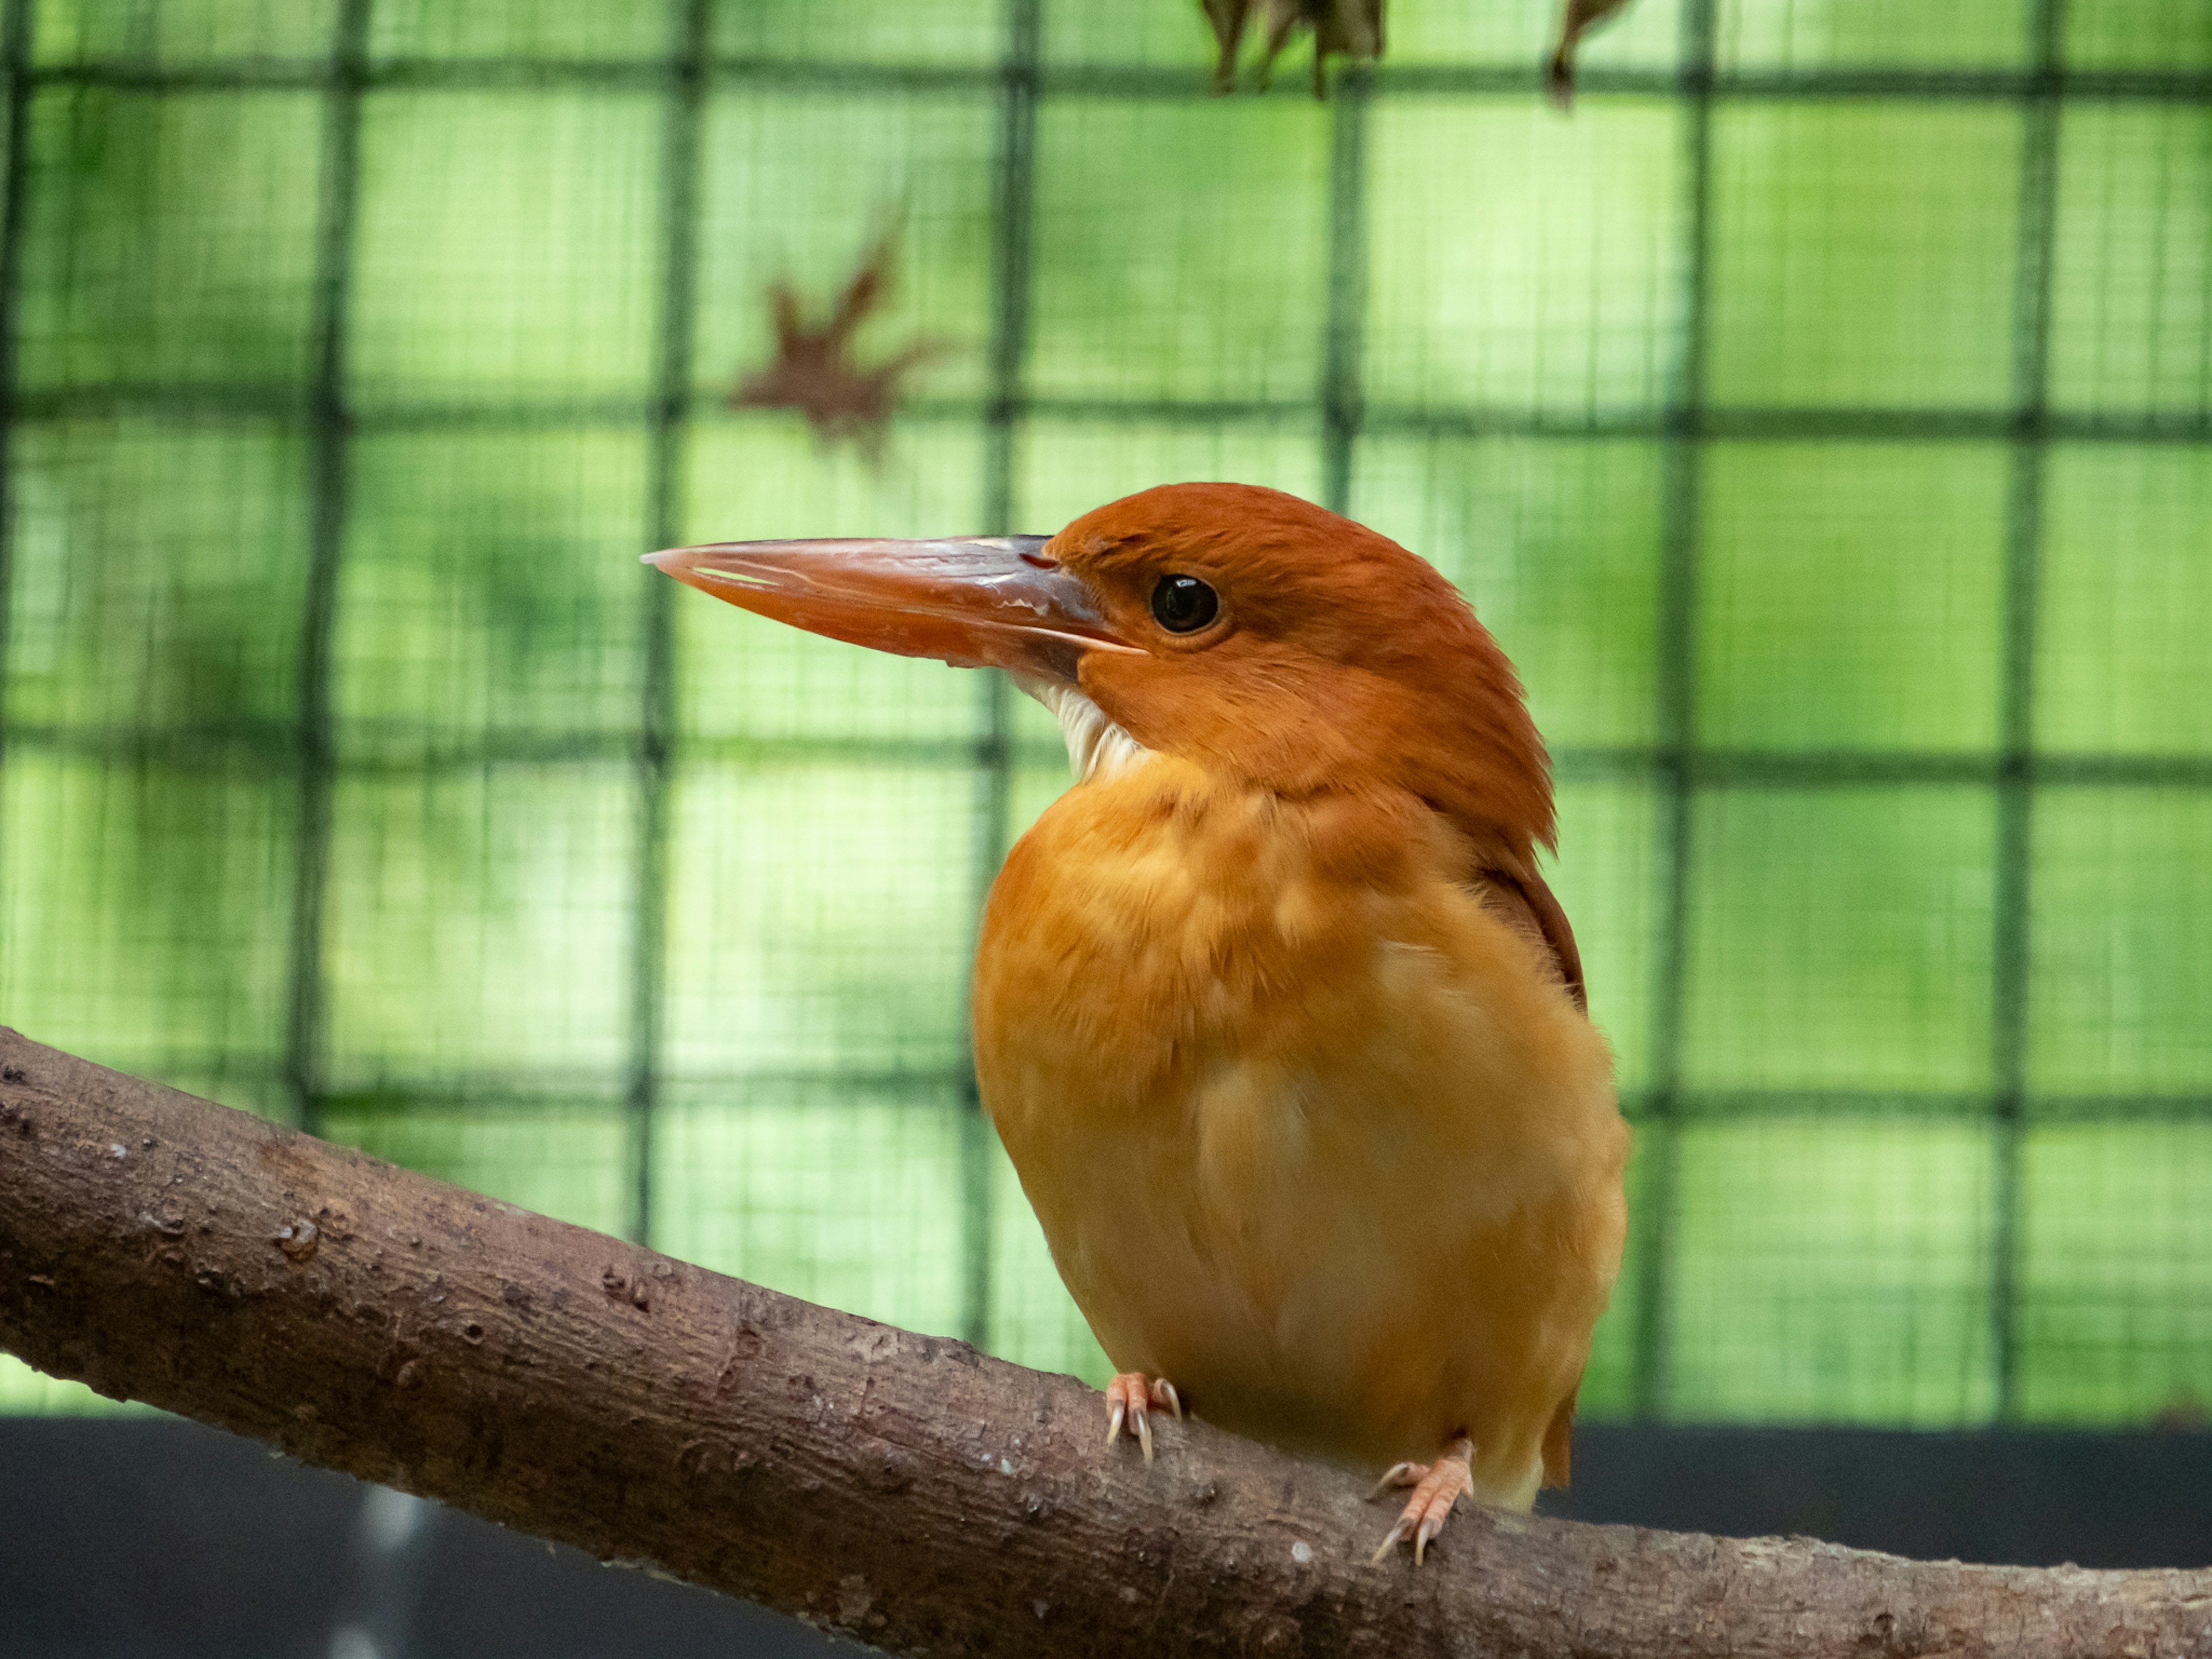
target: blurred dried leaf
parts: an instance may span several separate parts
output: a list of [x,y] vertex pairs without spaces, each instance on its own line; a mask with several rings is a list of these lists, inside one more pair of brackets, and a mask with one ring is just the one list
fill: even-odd
[[872,463],[879,459],[890,416],[897,403],[904,377],[921,363],[948,349],[941,341],[916,340],[878,364],[864,367],[851,357],[854,337],[862,323],[887,301],[893,281],[897,232],[886,233],[860,264],[839,295],[824,325],[810,329],[802,318],[799,298],[790,284],[779,282],[769,289],[778,343],[776,358],[767,366],[744,377],[728,401],[732,408],[788,408],[801,411],[823,441],[852,438]]
[[1559,41],[1549,65],[1548,82],[1552,100],[1562,111],[1571,107],[1573,90],[1573,55],[1583,33],[1623,8],[1628,0],[1565,0]]
[[1383,45],[1383,0],[1201,0],[1202,9],[1215,34],[1219,50],[1214,80],[1216,92],[1227,93],[1234,88],[1238,53],[1248,19],[1256,18],[1265,34],[1265,52],[1258,84],[1264,88],[1276,58],[1295,29],[1309,27],[1315,31],[1314,90],[1316,98],[1326,97],[1325,64],[1329,54],[1346,54],[1371,59],[1380,56]]

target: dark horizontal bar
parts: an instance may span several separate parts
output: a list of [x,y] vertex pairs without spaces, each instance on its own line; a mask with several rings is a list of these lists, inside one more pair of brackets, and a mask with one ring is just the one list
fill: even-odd
[[[1678,1123],[1730,1123],[1765,1120],[1874,1120],[1996,1124],[2000,1111],[1995,1093],[1770,1089],[1678,1092],[1670,1107],[1670,1121]],[[565,1106],[619,1115],[623,1105],[617,1079],[601,1079],[602,1087],[579,1086],[572,1070],[544,1073],[444,1074],[415,1082],[389,1079],[371,1088],[330,1091],[321,1097],[325,1110],[398,1113],[425,1109],[538,1110]],[[946,1093],[948,1103],[965,1078],[961,1067],[894,1070],[775,1070],[664,1074],[665,1101],[716,1094],[800,1093],[842,1089],[881,1095]],[[2029,1096],[2022,1116],[2028,1124],[2049,1127],[2108,1123],[2203,1123],[2212,1127],[2212,1093]],[[1649,1101],[1640,1091],[1624,1089],[1620,1096],[1623,1114],[1633,1123],[1649,1120]]]
[[1999,753],[1937,753],[1868,750],[1760,750],[1712,747],[1674,753],[1654,746],[1565,747],[1553,756],[1554,777],[1563,783],[1648,779],[1680,770],[1691,785],[1705,787],[1841,787],[1877,786],[1945,786],[1990,787],[2015,776],[2040,787],[2212,788],[2212,755],[2136,755],[2061,752],[2034,755],[2017,765]]
[[[552,732],[495,729],[471,732],[441,732],[413,727],[340,723],[335,738],[337,772],[343,777],[393,777],[495,767],[635,763],[641,740],[635,730],[620,727]],[[19,721],[7,726],[9,741],[28,750],[100,761],[180,767],[283,769],[297,759],[289,725],[273,721],[243,721],[232,725],[169,728],[87,726]],[[917,739],[858,736],[750,737],[696,735],[678,738],[673,758],[685,764],[779,766],[817,763],[947,768],[993,764],[996,757],[986,735]],[[1028,766],[1065,765],[1065,751],[1056,741],[1016,747],[1016,763]]]
[[[2008,775],[2002,756],[1872,750],[1782,750],[1706,748],[1676,753],[1652,746],[1563,746],[1553,754],[1553,775],[1562,783],[1653,781],[1680,768],[1692,786],[1708,788],[1817,788],[1921,786],[1993,787]],[[636,758],[638,735],[623,728],[551,732],[508,730],[440,732],[399,723],[373,725],[340,721],[334,735],[338,770],[349,776],[399,775],[491,766],[627,763]],[[172,728],[16,721],[7,726],[9,742],[28,750],[99,760],[163,765],[285,767],[297,757],[293,727],[288,721],[250,721]],[[678,735],[674,758],[691,766],[831,764],[958,767],[993,764],[997,757],[985,733],[931,739],[853,735],[772,737]],[[2031,757],[2024,764],[2025,781],[2039,787],[2212,790],[2212,756],[2053,753]],[[1059,742],[1043,738],[1013,745],[1015,765],[1046,769],[1066,763]]]
[[[1692,411],[1652,407],[1559,411],[1510,406],[1426,408],[1370,402],[1364,406],[1363,433],[1370,436],[1457,440],[1501,438],[1731,441],[2047,442],[2055,444],[2152,445],[2212,443],[2212,407],[2200,412],[2061,411],[2031,416],[2002,409],[1726,406]],[[123,383],[26,391],[19,398],[17,419],[23,422],[137,417],[200,422],[221,419],[306,425],[311,413],[304,389],[278,385]],[[653,402],[641,396],[512,404],[365,402],[346,411],[350,430],[359,433],[646,426],[653,414]],[[1317,400],[1111,400],[1042,395],[1021,398],[1012,410],[1016,420],[1164,426],[1200,430],[1255,426],[1299,430],[1319,423]],[[900,422],[981,424],[993,411],[981,398],[916,398],[900,409]],[[685,417],[708,425],[761,419],[759,414],[730,410],[720,395],[699,392],[683,410]]]
[[[1842,66],[1802,69],[1771,68],[1719,70],[1702,89],[1694,73],[1662,69],[1602,69],[1593,66],[1577,71],[1575,95],[1668,95],[1707,90],[1714,98],[1763,100],[1802,99],[1948,100],[2018,100],[2046,96],[2078,100],[2154,100],[2187,102],[2212,98],[2212,73],[2191,70],[2063,70],[2054,74],[2027,69]],[[1503,65],[1384,65],[1375,76],[1378,92],[1421,95],[1523,92],[1540,85],[1540,75]]]
[[[1670,1104],[1673,1121],[1728,1122],[1774,1118],[1873,1118],[1996,1123],[2014,1103],[2001,1102],[1997,1091],[1929,1091],[1856,1090],[1793,1090],[1776,1088],[1718,1091],[1682,1090]],[[2090,1122],[2212,1121],[2212,1092],[2145,1093],[2027,1095],[2017,1103],[2021,1118],[2028,1123],[2049,1125]],[[1623,1110],[1633,1121],[1642,1116],[1644,1102],[1638,1091],[1623,1091]]]
[[[1669,1120],[1675,1122],[1730,1122],[1758,1118],[1903,1118],[1940,1121],[1996,1119],[1995,1091],[1769,1089],[1709,1090],[1678,1087],[1668,1106]],[[1624,1091],[1623,1110],[1632,1121],[1642,1116],[1644,1103],[1641,1091]]]
[[[1861,67],[1722,70],[1702,88],[1695,74],[1674,69],[1585,69],[1577,78],[1579,96],[1662,97],[1707,90],[1714,98],[1753,100],[1900,99],[1921,101],[2063,100],[2195,102],[2212,100],[2212,74],[2199,70],[2033,70]],[[371,89],[655,91],[673,84],[683,68],[667,58],[394,58],[369,64],[355,82]],[[710,77],[726,85],[817,91],[991,94],[1024,71],[993,64],[907,64],[726,56],[710,64]],[[121,58],[39,66],[30,76],[37,86],[94,87],[135,92],[320,90],[333,82],[328,60],[268,58],[175,66]],[[1042,95],[1199,101],[1214,99],[1211,68],[1194,55],[1188,66],[1114,64],[1047,66],[1034,76]],[[1380,64],[1371,76],[1371,96],[1529,97],[1545,91],[1545,70],[1534,58],[1526,63]],[[1278,75],[1265,97],[1310,99],[1303,74]]]
[[[389,1113],[425,1108],[536,1110],[562,1108],[621,1114],[625,1077],[612,1066],[603,1072],[567,1066],[486,1070],[455,1069],[415,1076],[388,1074],[356,1086],[325,1089],[319,1097],[325,1109]],[[1995,1091],[1771,1088],[1683,1090],[1674,1095],[1669,1109],[1675,1121],[1728,1122],[1766,1118],[1873,1119],[1996,1123],[2000,1106]],[[666,1073],[664,1079],[671,1098],[724,1091],[802,1091],[848,1088],[888,1095],[957,1089],[965,1074],[962,1066],[950,1066],[843,1070],[793,1068]],[[2212,1123],[2212,1090],[2195,1091],[2028,1094],[2022,1115],[2030,1124],[2049,1127],[2096,1123]],[[111,1063],[238,1085],[276,1086],[282,1078],[281,1056],[233,1055],[216,1064],[165,1065],[155,1055]],[[1620,1096],[1622,1110],[1632,1121],[1649,1118],[1649,1091],[1624,1086]]]
[[[327,1090],[321,1097],[325,1110],[395,1114],[423,1109],[481,1110],[538,1110],[567,1106],[584,1113],[603,1112],[615,1121],[628,1109],[623,1079],[611,1075],[579,1079],[574,1068],[546,1068],[542,1071],[444,1073],[413,1079],[382,1077],[371,1085]],[[664,1069],[660,1074],[662,1107],[694,1103],[701,1093],[808,1093],[844,1089],[880,1095],[944,1093],[945,1104],[956,1105],[965,1068],[951,1064],[938,1067],[830,1071],[781,1069],[690,1073]]]
[[[84,726],[57,723],[13,721],[7,727],[11,744],[72,758],[212,770],[240,767],[283,769],[296,760],[296,742],[289,722],[248,720],[233,723],[170,727]],[[416,732],[404,738],[387,730],[363,730],[340,721],[333,736],[338,771],[344,774],[416,773],[497,765],[548,765],[634,760],[639,741],[635,732],[621,730],[540,733],[491,730],[461,735]]]
[[[202,423],[227,420],[253,424],[307,424],[312,412],[306,386],[280,383],[206,382],[177,385],[131,382],[27,389],[19,396],[20,419],[52,421],[133,417]],[[360,401],[343,410],[349,431],[357,433],[627,426],[646,427],[653,414],[653,401],[641,392],[640,395],[501,404]]]
[[1768,406],[1722,404],[1687,410],[1651,407],[1557,413],[1513,408],[1429,409],[1370,403],[1364,424],[1370,434],[1435,438],[1533,437],[1559,438],[1686,439],[1712,441],[1828,441],[2121,443],[2141,444],[2212,442],[2212,410],[2183,414],[2154,411],[2045,411],[2031,415],[2006,409]]

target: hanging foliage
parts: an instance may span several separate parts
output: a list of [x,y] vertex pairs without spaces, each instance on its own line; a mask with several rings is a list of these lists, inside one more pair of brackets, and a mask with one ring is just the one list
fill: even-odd
[[[1313,88],[1316,98],[1326,97],[1326,64],[1333,54],[1374,60],[1381,56],[1384,41],[1383,0],[1200,0],[1218,46],[1213,85],[1219,94],[1233,91],[1246,25],[1256,21],[1265,45],[1255,87],[1265,88],[1277,58],[1293,34],[1305,28],[1314,33]],[[1558,40],[1547,66],[1547,83],[1553,100],[1562,110],[1571,106],[1575,53],[1581,38],[1595,25],[1623,9],[1628,0],[1565,0]]]
[[1310,27],[1316,36],[1312,86],[1316,98],[1326,97],[1326,63],[1329,56],[1340,54],[1372,59],[1379,57],[1383,48],[1383,0],[1200,0],[1219,48],[1213,84],[1218,93],[1234,89],[1240,47],[1248,21],[1256,20],[1263,35],[1265,48],[1257,84],[1265,87],[1278,56],[1294,33]]
[[1565,0],[1559,40],[1548,67],[1548,86],[1553,102],[1563,110],[1571,107],[1573,89],[1575,52],[1582,37],[1592,27],[1623,9],[1627,0]]

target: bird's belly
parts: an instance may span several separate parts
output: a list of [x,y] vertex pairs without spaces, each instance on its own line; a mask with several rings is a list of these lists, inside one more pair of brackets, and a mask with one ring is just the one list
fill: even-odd
[[[1164,1115],[1097,1129],[1036,1158],[1015,1152],[1064,1278],[1117,1368],[1168,1376],[1207,1419],[1293,1450],[1364,1467],[1427,1458],[1462,1432],[1476,1442],[1478,1486],[1493,1502],[1523,1502],[1533,1492],[1545,1427],[1579,1375],[1611,1273],[1607,1183],[1602,1172],[1492,1169],[1413,1136],[1375,1135],[1356,1153],[1317,1133],[1297,1090],[1221,1079],[1180,1123]],[[1061,1154],[1079,1156],[1086,1177],[1065,1180]]]
[[981,1091],[1070,1290],[1116,1368],[1167,1376],[1204,1418],[1286,1448],[1356,1465],[1427,1459],[1462,1432],[1474,1441],[1477,1495],[1502,1503],[1532,1497],[1546,1429],[1577,1382],[1620,1255],[1626,1131],[1615,1109],[1606,1048],[1527,941],[1447,876],[1337,878],[1267,803],[1191,809],[1164,762],[1110,787],[1129,803],[1118,819],[1089,787],[1061,800],[1018,846],[994,889],[978,952],[974,1015]]

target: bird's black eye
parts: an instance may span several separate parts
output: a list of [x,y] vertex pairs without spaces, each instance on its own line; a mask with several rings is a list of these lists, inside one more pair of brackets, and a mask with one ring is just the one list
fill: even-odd
[[1184,574],[1170,574],[1162,577],[1154,588],[1152,598],[1152,614],[1162,627],[1175,634],[1188,634],[1206,627],[1218,613],[1218,599],[1213,588],[1198,578]]

